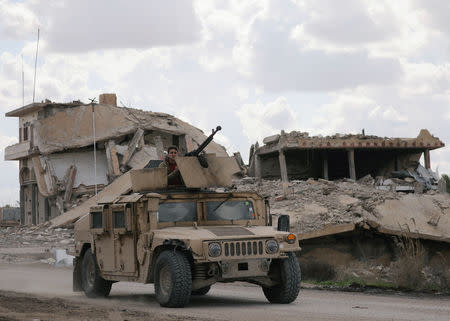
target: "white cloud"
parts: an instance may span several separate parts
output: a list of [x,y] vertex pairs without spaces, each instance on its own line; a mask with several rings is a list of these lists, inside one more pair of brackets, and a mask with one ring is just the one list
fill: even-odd
[[256,141],[262,142],[263,138],[280,132],[280,129],[291,130],[295,129],[297,125],[297,116],[284,97],[278,97],[275,101],[264,104],[260,102],[253,104],[244,104],[236,113],[238,116],[243,129],[243,133],[248,139],[248,141],[252,143]]
[[[122,0],[117,2],[82,2],[27,0],[19,3],[6,0],[0,0],[0,111],[5,112],[21,105],[22,97],[20,52],[25,56],[25,104],[31,100],[34,65],[36,26],[41,22],[41,40],[37,82],[37,100],[68,101],[79,99],[85,101],[104,92],[117,92],[119,103],[143,109],[171,113],[208,132],[218,124],[224,128],[215,138],[233,151],[240,151],[244,158],[251,143],[284,130],[306,130],[314,134],[333,134],[337,132],[360,132],[363,127],[369,135],[413,137],[424,127],[445,142],[450,142],[450,131],[446,130],[450,116],[449,35],[446,2],[369,0],[354,1],[308,0],[283,1],[199,0],[175,2],[187,10],[177,11],[174,2],[140,2],[131,7]],[[450,154],[446,148],[432,153],[433,165],[442,164],[440,170],[450,172]],[[17,119],[1,118],[0,136],[11,136],[17,132]],[[0,161],[0,171],[16,173],[11,169],[14,163]],[[4,183],[16,186],[18,178],[10,176]],[[150,19],[155,11],[163,18]]]
[[[325,50],[311,49],[304,46],[291,36],[295,28],[295,19],[277,21],[261,16],[253,21],[251,28],[247,35],[247,41],[241,41],[235,50],[235,55],[241,54],[246,58],[241,60],[239,66],[243,74],[248,76],[267,91],[279,92],[294,91],[331,91],[363,85],[375,85],[392,83],[399,79],[403,73],[397,57],[385,57],[373,56],[364,48],[356,47],[349,51],[329,52]],[[299,11],[297,15],[301,18],[303,13]],[[294,8],[290,11],[299,10]]]
[[11,39],[21,38],[25,37],[26,38],[33,34],[37,33],[37,28],[39,24],[38,20],[36,16],[29,7],[26,3],[21,3],[15,2],[8,0],[2,0],[0,3],[0,19],[1,23],[0,34],[5,37]]
[[360,44],[383,41],[392,37],[398,32],[395,18],[390,7],[384,1],[383,5],[376,5],[380,2],[353,0],[342,1],[324,0],[302,1],[302,10],[308,13],[308,17],[302,25],[301,29],[305,38],[317,38],[329,43],[348,45]]
[[67,1],[29,0],[19,4],[8,0],[0,2],[0,15],[3,33],[11,37],[22,37],[31,33],[35,34],[37,27],[41,28],[42,41],[47,44],[49,50],[59,52],[84,52],[102,49],[133,48],[147,48],[161,46],[169,46],[193,43],[200,38],[200,25],[194,11],[192,1],[181,1],[169,0],[161,2],[153,0],[149,1],[134,1],[132,5],[127,1],[122,0],[114,1],[91,1],[87,0]]
[[4,151],[5,147],[15,144],[18,142],[18,138],[13,136],[6,136],[0,135],[0,156],[2,160],[4,156]]

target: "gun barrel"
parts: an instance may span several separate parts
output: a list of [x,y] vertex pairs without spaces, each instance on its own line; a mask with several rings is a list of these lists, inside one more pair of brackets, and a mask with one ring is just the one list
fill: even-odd
[[197,156],[205,149],[208,144],[212,141],[215,134],[222,129],[221,126],[217,126],[215,130],[213,128],[212,133],[212,134],[206,138],[206,140],[195,150],[185,154],[185,156]]

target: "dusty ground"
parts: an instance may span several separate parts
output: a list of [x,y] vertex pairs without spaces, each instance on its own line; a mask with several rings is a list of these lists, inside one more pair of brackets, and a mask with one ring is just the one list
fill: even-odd
[[68,268],[56,268],[40,263],[32,264],[0,264],[0,320],[187,320],[235,320],[239,321],[298,320],[361,320],[365,321],[388,320],[450,320],[450,297],[438,297],[426,295],[416,296],[393,294],[378,294],[356,293],[302,289],[299,298],[290,305],[268,304],[260,288],[256,286],[243,284],[215,284],[210,293],[202,297],[193,297],[187,307],[180,309],[169,309],[160,307],[155,298],[153,286],[133,283],[121,282],[114,284],[110,296],[105,299],[88,299],[81,293],[72,292],[71,282],[72,270]]
[[34,295],[5,291],[0,291],[0,321],[19,320],[115,320],[151,320],[157,321],[180,320],[202,320],[197,318],[175,316],[159,316],[154,313],[150,313],[139,311],[124,309],[115,309],[83,303],[75,302],[71,300]]

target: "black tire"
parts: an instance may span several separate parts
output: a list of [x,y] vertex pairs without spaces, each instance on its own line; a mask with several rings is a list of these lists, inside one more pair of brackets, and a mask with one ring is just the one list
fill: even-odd
[[108,296],[111,290],[112,282],[104,279],[100,276],[98,266],[96,262],[95,257],[90,249],[88,249],[85,254],[83,258],[81,272],[81,278],[82,288],[87,297],[93,298],[94,297],[104,297]]
[[198,296],[205,295],[210,291],[211,287],[211,285],[195,290],[192,291],[191,294],[192,295]]
[[155,292],[157,301],[164,307],[170,307],[175,308],[180,307],[184,307],[189,301],[192,289],[191,267],[186,256],[178,251],[168,250],[162,252],[157,258],[155,266]]
[[270,269],[270,273],[273,278],[278,280],[279,282],[275,287],[262,287],[265,296],[269,302],[274,303],[287,304],[293,302],[297,298],[300,289],[301,273],[298,261],[294,253],[289,253],[288,259],[278,260],[273,262]]

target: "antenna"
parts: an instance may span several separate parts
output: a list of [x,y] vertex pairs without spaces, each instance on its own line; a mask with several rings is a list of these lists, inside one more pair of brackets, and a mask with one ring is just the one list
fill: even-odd
[[38,52],[39,40],[40,30],[38,27],[37,42],[36,52],[35,61],[35,69],[34,76],[33,93],[33,104],[35,101],[35,90],[36,80],[37,64]]
[[22,106],[24,106],[24,74],[23,59],[23,54],[21,55],[22,61]]
[[94,153],[94,175],[95,193],[97,202],[98,202],[98,198],[97,181],[97,171],[96,152],[96,141],[95,122],[95,110],[94,106],[96,102],[94,97],[93,99],[88,99],[91,101],[92,111],[92,117],[93,133]]

